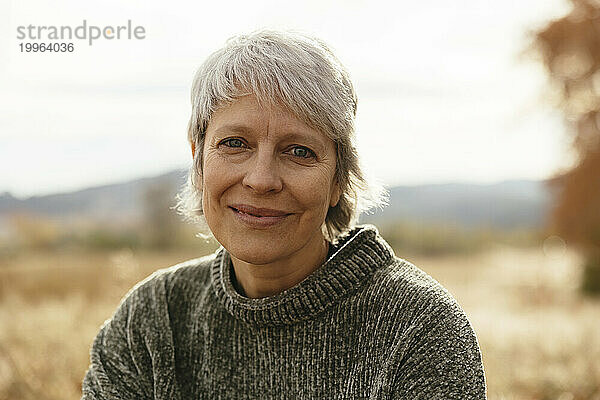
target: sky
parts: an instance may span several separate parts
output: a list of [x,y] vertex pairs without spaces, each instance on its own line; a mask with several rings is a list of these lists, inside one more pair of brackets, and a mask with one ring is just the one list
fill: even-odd
[[[379,2],[358,0],[336,1],[315,0],[290,3],[269,0],[213,2],[155,1],[107,1],[93,3],[80,1],[0,0],[0,193],[7,191],[18,197],[64,192],[164,173],[177,168],[188,168],[192,160],[185,134],[190,110],[189,93],[193,74],[202,61],[231,36],[261,28],[294,29],[316,35],[328,43],[349,70],[358,93],[357,142],[363,165],[371,177],[388,186],[452,182],[489,183],[512,179],[543,179],[569,164],[573,157],[561,115],[552,104],[545,72],[532,53],[527,53],[528,33],[570,10],[565,0],[492,1],[488,0],[464,0],[459,3],[437,0]],[[37,41],[17,38],[18,26],[80,26],[84,22],[101,27],[122,25],[143,26],[145,39],[98,40],[89,45],[86,40],[75,40],[73,53],[22,53],[19,45]]]

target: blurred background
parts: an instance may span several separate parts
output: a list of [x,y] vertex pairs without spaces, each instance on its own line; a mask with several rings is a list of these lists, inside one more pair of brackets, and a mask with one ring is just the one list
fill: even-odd
[[[399,256],[415,263],[447,287],[466,311],[480,340],[490,399],[600,399],[600,27],[600,0],[461,1],[424,0],[419,2],[313,1],[289,4],[266,0],[221,3],[146,1],[87,3],[76,1],[0,0],[0,381],[0,399],[78,399],[93,337],[133,284],[156,270],[216,250],[216,243],[195,237],[198,228],[181,222],[171,208],[191,161],[186,135],[191,79],[200,62],[232,35],[264,27],[303,30],[327,41],[350,71],[358,91],[357,141],[367,172],[390,190],[390,206],[360,220],[376,224]],[[83,20],[98,26],[134,24],[145,28],[144,40],[76,41],[73,53],[28,53],[20,51],[17,26],[80,26]]]

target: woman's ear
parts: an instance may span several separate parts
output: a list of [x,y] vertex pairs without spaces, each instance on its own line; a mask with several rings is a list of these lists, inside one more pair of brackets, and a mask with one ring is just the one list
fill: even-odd
[[338,204],[341,194],[341,190],[337,181],[333,184],[330,200],[330,207],[334,207]]

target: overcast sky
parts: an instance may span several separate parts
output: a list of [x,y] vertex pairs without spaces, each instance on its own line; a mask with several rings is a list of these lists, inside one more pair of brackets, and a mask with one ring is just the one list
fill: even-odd
[[[359,96],[357,135],[363,162],[371,175],[388,185],[445,182],[493,182],[510,179],[543,179],[569,162],[571,155],[560,114],[545,100],[546,76],[537,61],[520,55],[527,46],[527,32],[568,11],[565,0],[465,0],[458,2],[435,0],[382,2],[353,0],[296,2],[264,1],[191,2],[175,1],[83,1],[0,0],[0,189],[21,197],[67,191],[146,176],[190,166],[190,153],[186,139],[186,127],[189,116],[189,87],[196,68],[209,53],[222,45],[229,36],[263,27],[297,29],[320,36],[334,49],[353,77]],[[104,27],[128,24],[145,27],[144,40],[98,40],[91,45],[76,39],[73,53],[20,53],[17,26],[80,26],[85,18],[88,25]]]

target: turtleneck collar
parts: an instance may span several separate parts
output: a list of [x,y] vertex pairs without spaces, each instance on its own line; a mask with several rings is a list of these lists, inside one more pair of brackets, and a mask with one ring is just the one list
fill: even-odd
[[377,269],[388,265],[394,258],[393,250],[379,235],[375,227],[371,225],[366,225],[355,228],[338,239],[334,254],[311,274],[298,284],[273,296],[255,299],[240,295],[235,289],[231,280],[232,265],[229,253],[221,247],[212,263],[212,283],[216,296],[228,312],[235,317],[248,323],[273,325],[288,324],[312,318],[336,302],[362,285]]

